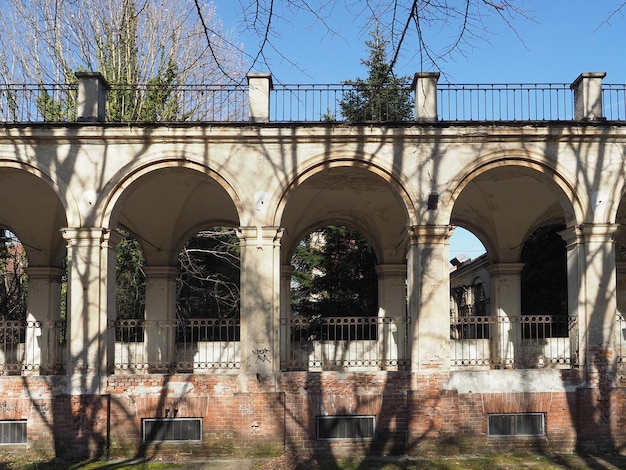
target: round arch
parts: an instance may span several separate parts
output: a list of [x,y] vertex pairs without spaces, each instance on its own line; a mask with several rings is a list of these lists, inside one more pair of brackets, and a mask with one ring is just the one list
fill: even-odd
[[110,180],[111,181],[103,190],[98,204],[101,208],[101,216],[98,222],[102,227],[108,227],[116,215],[116,210],[119,210],[119,201],[123,199],[126,189],[141,178],[159,170],[168,169],[186,169],[203,174],[214,180],[229,196],[237,209],[238,214],[243,213],[241,200],[233,186],[229,183],[230,179],[224,177],[219,173],[204,164],[193,161],[186,157],[176,155],[162,156],[158,159],[146,162],[138,166],[129,165],[120,169]]
[[14,233],[26,247],[29,266],[61,266],[65,255],[65,245],[59,229],[67,226],[69,221],[81,221],[77,204],[66,185],[61,181],[56,181],[47,173],[31,165],[0,159],[0,178],[4,181],[0,188],[0,198],[5,201],[13,201],[9,204],[5,204],[0,215],[0,225]]
[[574,226],[582,220],[583,206],[579,197],[565,178],[552,166],[544,162],[522,157],[496,155],[478,162],[464,174],[459,177],[454,188],[442,198],[443,206],[450,224],[461,226],[470,230],[478,237],[486,248],[492,262],[516,262],[519,258],[525,240],[537,229],[542,226],[557,223],[567,226]]
[[340,156],[323,159],[318,157],[282,188],[273,220],[274,225],[286,228],[288,236],[284,241],[281,256],[283,263],[287,263],[296,243],[307,233],[317,228],[331,224],[348,226],[362,233],[370,242],[376,251],[379,262],[404,262],[406,243],[406,226],[410,225],[414,212],[411,200],[403,185],[391,174],[381,167],[371,163]]
[[204,226],[227,225],[236,226],[240,225],[241,203],[234,189],[218,174],[204,165],[186,160],[172,158],[151,162],[136,168],[126,174],[108,193],[104,201],[101,222],[102,226],[114,228],[119,225],[124,227],[136,236],[142,245],[147,262],[151,264],[170,264],[174,262],[177,251],[195,229]]

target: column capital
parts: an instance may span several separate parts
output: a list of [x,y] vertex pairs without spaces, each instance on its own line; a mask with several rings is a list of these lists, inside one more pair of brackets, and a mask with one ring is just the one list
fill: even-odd
[[486,268],[491,278],[495,279],[501,277],[519,275],[525,265],[524,263],[498,263],[490,265]]
[[568,227],[558,233],[568,246],[584,243],[593,242],[598,243],[609,242],[613,242],[616,233],[620,226],[619,224],[613,224],[607,223],[595,224],[587,223],[582,225]]
[[379,278],[394,277],[406,277],[407,273],[407,265],[403,263],[401,264],[380,264],[376,265],[375,269],[377,274]]
[[271,244],[275,246],[280,246],[280,243],[285,232],[285,229],[281,227],[269,226],[243,226],[236,229],[236,233],[242,245],[252,245],[256,244],[258,248]]
[[49,266],[35,266],[31,267],[26,267],[25,271],[28,276],[29,280],[39,279],[44,280],[60,280],[65,273],[65,270],[61,268]]
[[143,269],[146,275],[146,278],[165,278],[174,279],[179,275],[179,270],[177,267],[168,265],[162,266],[147,265],[143,267]]
[[122,235],[116,231],[101,227],[69,227],[60,229],[62,236],[68,245],[88,244],[95,241],[102,243],[111,243],[116,246],[122,240]]
[[454,227],[450,225],[415,225],[407,227],[407,231],[410,238],[410,243],[420,243],[435,244],[448,243],[454,229]]

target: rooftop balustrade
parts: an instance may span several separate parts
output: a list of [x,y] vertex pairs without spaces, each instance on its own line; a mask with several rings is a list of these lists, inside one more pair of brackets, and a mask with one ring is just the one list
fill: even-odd
[[[177,123],[293,123],[348,122],[340,103],[363,91],[348,84],[288,84],[274,85],[270,74],[248,74],[248,84],[235,85],[173,84],[169,85],[129,84],[110,84],[98,73],[76,73],[77,84],[0,84],[0,122],[7,124],[20,123],[117,122],[145,123],[150,122]],[[626,85],[602,84],[605,73],[583,73],[572,83],[466,84],[440,84],[438,73],[417,73],[412,83],[405,83],[399,90],[413,102],[413,110],[407,118],[411,122],[433,123],[584,121],[626,121]],[[360,115],[352,120],[361,122],[388,122],[397,92],[387,90],[383,87],[372,91],[383,98],[365,102]]]

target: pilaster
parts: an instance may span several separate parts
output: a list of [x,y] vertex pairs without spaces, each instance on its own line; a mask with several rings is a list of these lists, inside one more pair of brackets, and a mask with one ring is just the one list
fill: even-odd
[[144,330],[144,340],[146,344],[147,358],[153,372],[163,372],[169,370],[169,366],[174,360],[175,351],[176,289],[176,281],[179,269],[171,266],[145,266],[144,271],[146,275],[146,289],[145,314],[146,326]]
[[64,273],[64,269],[53,267],[27,267],[26,272],[28,279],[28,298],[27,302],[24,374],[45,374],[57,372],[64,360],[61,356],[60,344],[61,294],[61,280]]
[[491,352],[495,357],[491,359],[507,366],[513,366],[516,360],[520,360],[522,356],[521,352],[522,340],[521,324],[519,320],[521,316],[521,273],[524,263],[499,263],[489,266],[488,270],[491,284],[491,303],[493,311],[489,313],[498,320],[492,331],[492,347]]
[[408,354],[408,325],[406,320],[407,300],[406,282],[407,278],[407,264],[382,264],[376,266],[378,281],[378,297],[379,309],[378,316],[384,321],[379,326],[380,357],[384,359],[388,364],[400,364],[409,359]]

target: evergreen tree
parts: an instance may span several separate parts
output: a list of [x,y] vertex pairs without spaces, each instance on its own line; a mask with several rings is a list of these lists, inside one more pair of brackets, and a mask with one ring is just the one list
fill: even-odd
[[319,317],[376,316],[378,307],[376,263],[376,256],[367,239],[357,232],[344,226],[329,226],[311,233],[300,242],[292,259],[295,268],[292,278],[292,314],[309,318]]
[[116,319],[143,319],[145,304],[145,274],[143,270],[144,262],[144,258],[139,244],[128,231],[119,230],[123,237],[122,241],[117,245],[116,260]]
[[359,78],[343,82],[346,85],[350,85],[351,89],[344,94],[340,102],[341,114],[350,121],[407,121],[413,118],[413,106],[411,100],[411,92],[408,86],[409,77],[395,77],[388,61],[386,51],[388,43],[381,35],[378,27],[372,35],[372,41],[365,41],[369,49],[369,58],[360,62],[367,68],[368,74],[366,79]]

